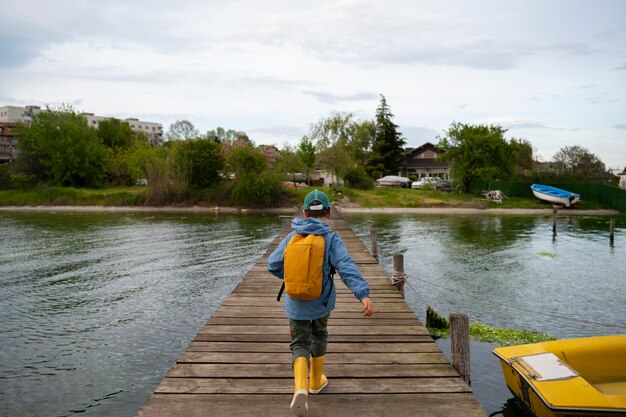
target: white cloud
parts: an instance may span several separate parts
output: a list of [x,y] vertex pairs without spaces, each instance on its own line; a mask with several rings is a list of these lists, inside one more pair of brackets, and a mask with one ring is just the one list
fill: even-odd
[[251,0],[178,2],[112,0],[98,4],[85,0],[34,1],[4,0],[0,5],[0,14],[12,16],[0,28],[0,90],[5,104],[74,103],[80,110],[120,117],[144,117],[167,125],[178,119],[190,119],[202,132],[220,126],[249,132],[255,141],[296,141],[318,120],[334,111],[353,113],[358,118],[373,118],[380,93],[385,94],[401,130],[412,147],[433,139],[455,121],[467,123],[497,123],[508,128],[510,134],[528,139],[543,154],[550,156],[564,145],[581,145],[598,154],[607,165],[626,160],[623,117],[626,86],[623,82],[626,2],[607,0],[590,7],[587,1],[569,0],[542,1],[538,0],[468,2],[459,0],[439,2],[400,0],[385,2],[350,0],[308,2],[278,1],[271,5]]

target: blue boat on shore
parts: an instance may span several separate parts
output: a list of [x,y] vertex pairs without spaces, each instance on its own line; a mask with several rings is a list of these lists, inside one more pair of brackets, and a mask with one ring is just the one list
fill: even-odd
[[550,203],[554,205],[558,205],[566,207],[570,207],[580,200],[580,194],[574,193],[551,186],[539,184],[533,184],[530,188],[535,196],[539,199]]

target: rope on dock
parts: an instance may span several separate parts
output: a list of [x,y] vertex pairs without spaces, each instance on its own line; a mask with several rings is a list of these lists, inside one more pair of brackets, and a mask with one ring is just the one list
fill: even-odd
[[[424,282],[432,286],[449,291],[461,294],[481,301],[519,310],[539,315],[550,316],[556,318],[592,325],[615,328],[626,330],[626,326],[610,323],[600,322],[589,320],[579,319],[543,311],[539,312],[528,308],[515,305],[508,302],[507,303],[499,302],[473,294],[454,289],[434,283],[430,281],[410,275],[404,274],[406,279],[406,277]],[[419,293],[411,284],[410,280],[405,280],[405,281],[424,303],[428,305],[425,301],[419,294]]]
[[406,281],[407,275],[407,273],[394,271],[392,275],[391,281],[396,287],[399,285],[403,286]]

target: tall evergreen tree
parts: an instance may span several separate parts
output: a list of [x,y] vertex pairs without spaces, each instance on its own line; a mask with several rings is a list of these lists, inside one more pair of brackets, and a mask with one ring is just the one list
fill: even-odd
[[372,176],[376,177],[386,175],[395,175],[405,171],[406,164],[403,147],[406,143],[397,129],[399,127],[392,120],[394,116],[384,96],[381,93],[381,98],[379,106],[376,111],[375,129],[375,134],[371,157],[368,164],[368,170]]

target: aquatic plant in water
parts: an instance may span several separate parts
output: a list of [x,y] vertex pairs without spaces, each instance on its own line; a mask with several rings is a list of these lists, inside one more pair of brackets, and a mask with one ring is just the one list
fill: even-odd
[[[552,340],[556,340],[556,338],[541,332],[493,327],[480,322],[470,323],[469,330],[471,340],[483,342],[494,343],[501,346],[534,343]],[[446,338],[450,336],[450,326],[448,321],[428,305],[426,317],[426,325],[432,337],[439,338]]]

